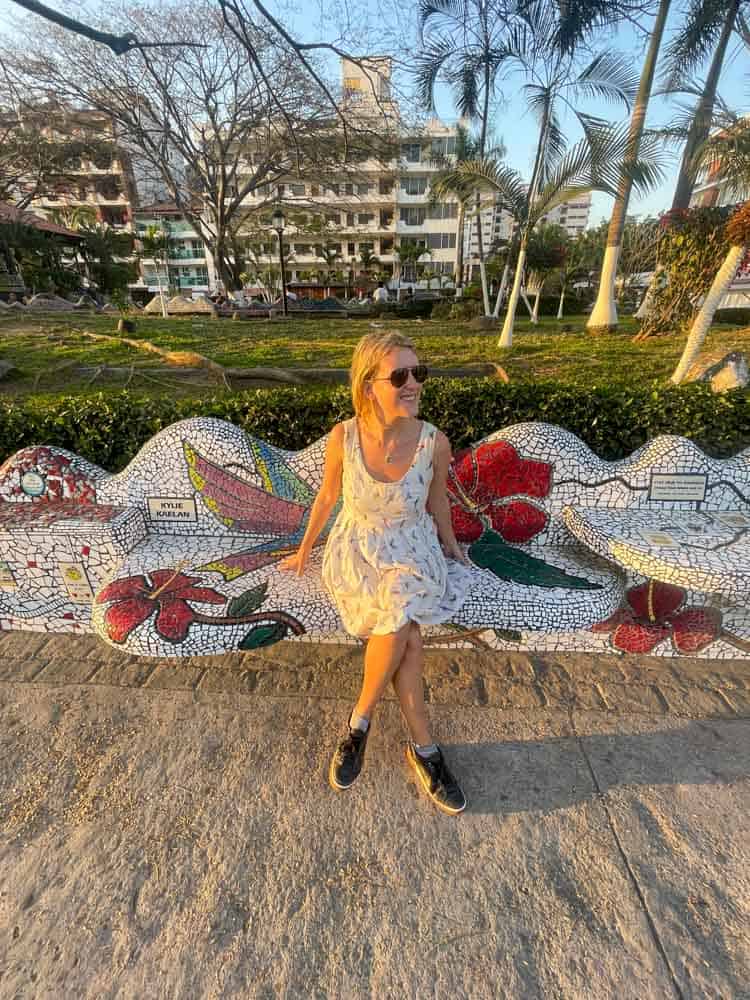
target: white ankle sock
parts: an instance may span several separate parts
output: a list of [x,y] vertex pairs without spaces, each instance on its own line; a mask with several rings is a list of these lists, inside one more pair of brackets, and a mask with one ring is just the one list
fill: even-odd
[[349,723],[350,729],[357,729],[367,733],[369,726],[369,719],[363,716],[358,715],[356,711],[352,711]]

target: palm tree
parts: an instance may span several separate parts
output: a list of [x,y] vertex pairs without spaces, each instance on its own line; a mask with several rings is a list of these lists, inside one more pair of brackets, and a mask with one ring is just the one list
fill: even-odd
[[[422,47],[417,63],[418,92],[422,106],[433,111],[436,85],[443,79],[453,90],[455,105],[461,116],[478,122],[479,128],[476,153],[480,160],[487,155],[491,103],[495,95],[498,73],[506,57],[505,41],[512,7],[501,0],[426,0],[420,4],[420,24]],[[478,251],[485,313],[489,315],[490,309],[485,264],[484,240],[480,208],[480,195],[477,189],[475,199]],[[465,203],[458,192],[451,192],[459,196],[459,204]]]
[[[576,45],[572,43],[564,48],[558,44],[560,26],[555,10],[542,3],[527,7],[521,24],[511,33],[508,46],[508,58],[520,69],[527,81],[524,88],[528,105],[538,118],[540,125],[535,161],[529,186],[529,203],[533,204],[564,156],[566,144],[558,115],[561,105],[574,113],[584,132],[584,144],[588,143],[593,153],[586,165],[596,171],[586,178],[585,188],[597,187],[597,162],[606,152],[600,148],[593,156],[594,147],[607,129],[606,123],[580,111],[573,104],[571,98],[596,97],[628,104],[637,90],[628,60],[623,55],[606,51],[595,55],[581,71],[576,70]],[[637,166],[630,143],[625,158],[627,168],[619,171],[619,187],[630,172],[644,169]],[[508,347],[512,338],[513,313],[509,308],[501,343]],[[520,292],[524,254],[519,252],[515,284]],[[581,145],[578,166],[582,165],[586,157]],[[530,230],[520,237],[520,243],[524,248]],[[658,177],[658,168],[652,166],[652,178]],[[603,157],[611,164],[611,156]]]
[[369,247],[360,247],[360,262],[364,271],[365,275],[369,276],[373,268],[380,264],[380,260]]
[[[733,32],[741,17],[742,0],[691,0],[687,15],[667,49],[667,68],[665,89],[669,91],[687,90],[697,95],[697,102],[688,127],[685,146],[673,198],[672,210],[688,208],[698,171],[696,153],[709,136],[720,77]],[[699,85],[689,82],[686,89],[685,83],[706,60],[713,48],[713,55],[705,83]]]
[[567,247],[568,239],[566,231],[560,226],[555,224],[541,224],[532,231],[527,244],[527,269],[529,277],[529,285],[535,288],[535,301],[530,320],[534,324],[538,323],[538,314],[540,297],[547,277],[554,271],[561,267],[567,255]]
[[[511,347],[516,306],[520,295],[530,235],[542,217],[558,205],[588,191],[601,190],[614,196],[621,178],[627,149],[627,130],[601,126],[597,129],[589,127],[586,137],[561,156],[554,156],[547,150],[543,170],[535,168],[531,187],[526,185],[518,172],[489,160],[466,163],[457,168],[457,173],[472,183],[497,192],[510,213],[519,220],[518,251],[514,281],[509,298],[505,322],[498,347]],[[648,190],[654,179],[652,165],[637,162],[628,166],[637,190]]]
[[[686,377],[699,352],[719,304],[730,285],[750,246],[750,201],[745,201],[729,220],[725,230],[730,242],[730,247],[723,263],[718,272],[693,321],[683,353],[671,378],[672,383],[680,384]],[[730,193],[745,199],[750,193],[750,123],[745,119],[737,119],[733,129],[723,131],[706,142],[698,151],[698,160],[710,169],[711,175],[726,181]]]
[[[455,174],[455,165],[476,159],[479,154],[479,143],[470,136],[468,130],[462,124],[456,128],[456,151],[454,159],[450,162],[447,158],[442,161],[442,169],[435,174],[430,182],[430,205],[436,205],[447,199],[458,201],[456,225],[456,263],[455,276],[456,294],[460,296],[464,283],[464,232],[467,208],[475,192],[473,186],[462,183],[455,188],[445,181]],[[504,148],[496,154],[500,160],[505,154]]]
[[[587,328],[591,330],[616,330],[618,320],[615,298],[615,286],[619,256],[621,251],[624,225],[633,182],[628,167],[639,155],[649,100],[651,93],[658,55],[671,0],[660,0],[659,5],[639,83],[638,89],[631,117],[626,158],[626,167],[619,183],[608,231],[607,242],[597,298],[587,323]],[[653,156],[654,150],[651,141],[649,153]]]
[[402,239],[399,244],[395,249],[398,262],[398,288],[400,289],[403,272],[406,266],[411,264],[416,266],[416,263],[419,257],[424,252],[424,248],[413,241]]

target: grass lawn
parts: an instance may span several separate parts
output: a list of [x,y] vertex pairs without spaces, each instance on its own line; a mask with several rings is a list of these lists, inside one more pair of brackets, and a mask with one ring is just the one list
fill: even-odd
[[[461,366],[490,361],[502,365],[513,383],[555,380],[565,385],[634,384],[668,379],[683,349],[683,337],[665,337],[641,343],[631,341],[638,324],[625,318],[617,335],[592,337],[585,333],[585,317],[577,316],[560,321],[546,317],[534,328],[527,319],[518,319],[513,348],[504,351],[497,347],[498,335],[475,332],[467,324],[448,321],[393,320],[387,324],[412,336],[422,357],[434,368]],[[95,373],[78,371],[84,367],[137,365],[145,370],[165,365],[161,359],[136,348],[88,339],[81,332],[116,335],[118,316],[59,315],[0,317],[0,360],[12,362],[17,368],[0,381],[0,399],[45,398],[121,391],[129,373]],[[228,320],[138,317],[134,339],[146,339],[163,349],[196,351],[225,366],[332,367],[347,368],[355,342],[370,329],[371,320],[292,320],[286,323],[261,320],[238,322]],[[206,374],[199,377],[200,384],[178,383],[162,372],[154,382],[135,375],[128,388],[142,395],[213,395],[229,391]],[[750,354],[750,328],[717,323],[704,344],[704,352],[740,350]]]

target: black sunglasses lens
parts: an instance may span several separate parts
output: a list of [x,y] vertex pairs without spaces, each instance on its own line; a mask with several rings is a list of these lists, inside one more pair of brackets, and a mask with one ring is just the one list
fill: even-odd
[[400,388],[404,386],[408,380],[409,370],[408,368],[399,368],[392,371],[390,375],[390,381],[395,388]]
[[428,367],[425,365],[419,365],[412,369],[413,375],[417,383],[424,383],[428,376]]

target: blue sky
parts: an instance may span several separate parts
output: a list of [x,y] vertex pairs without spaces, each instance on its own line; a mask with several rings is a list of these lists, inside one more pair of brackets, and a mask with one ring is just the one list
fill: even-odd
[[[365,54],[376,46],[379,53],[396,50],[407,62],[416,40],[414,23],[404,19],[415,6],[403,4],[402,0],[364,0],[357,6],[352,6],[351,0],[316,0],[319,5],[317,18],[309,0],[296,7],[293,0],[274,3],[276,10],[283,10],[283,20],[308,40],[333,39],[338,25],[348,20],[347,40],[355,54]],[[530,174],[536,140],[536,124],[531,115],[524,112],[518,81],[506,85],[493,117],[493,129],[497,138],[502,139],[507,149],[507,162],[528,178]],[[736,43],[722,76],[719,92],[735,111],[750,112],[750,62],[746,53]],[[664,184],[643,198],[631,198],[630,209],[631,214],[656,214],[669,208],[679,161],[676,153],[671,159]],[[633,66],[639,72],[642,61],[642,44],[631,27],[626,26],[600,44],[632,56]],[[664,125],[674,114],[675,106],[664,98],[651,97],[647,125],[654,126]],[[627,119],[626,110],[600,101],[590,101],[580,107],[588,112],[612,120]],[[0,0],[0,30],[5,35],[25,12],[10,0]],[[611,198],[595,192],[590,219],[592,225],[610,216]],[[437,101],[437,112],[445,121],[455,120],[456,113],[446,88],[440,88]],[[563,115],[563,126],[571,143],[580,138],[580,131],[573,115]],[[673,7],[672,18],[667,27],[667,39],[679,15],[679,8]],[[71,13],[83,8],[85,3],[64,4]],[[409,90],[409,75],[401,74],[403,90]],[[362,48],[367,38],[372,39],[372,47]],[[359,48],[354,49],[353,40],[359,41]],[[63,5],[50,2],[58,10]],[[331,2],[337,4],[333,15]]]

